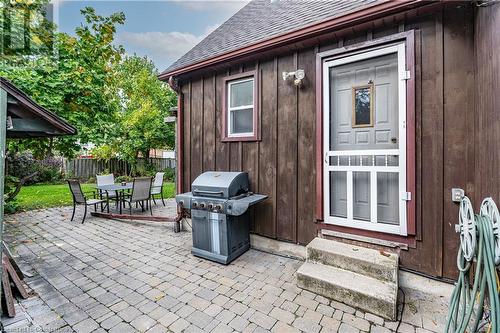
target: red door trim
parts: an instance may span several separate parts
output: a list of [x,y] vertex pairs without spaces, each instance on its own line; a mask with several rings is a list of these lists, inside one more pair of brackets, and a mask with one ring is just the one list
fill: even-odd
[[410,77],[407,81],[406,95],[407,94],[406,102],[407,132],[406,130],[407,140],[406,146],[407,154],[407,173],[406,177],[407,183],[407,191],[411,193],[411,200],[407,202],[407,231],[408,235],[416,235],[416,152],[415,125],[416,123],[415,108],[415,33],[412,29],[406,39],[406,68],[410,73]]
[[323,130],[323,85],[322,68],[324,61],[346,56],[346,54],[355,51],[371,48],[398,41],[404,41],[406,45],[406,66],[408,71],[410,71],[410,77],[407,81],[407,174],[407,190],[412,193],[412,198],[407,203],[407,227],[408,235],[416,235],[416,229],[415,213],[416,209],[416,196],[415,192],[416,188],[415,171],[416,167],[415,130],[415,30],[411,30],[353,45],[318,53],[316,57],[316,163],[316,194],[315,217],[317,221],[324,221],[323,210]]

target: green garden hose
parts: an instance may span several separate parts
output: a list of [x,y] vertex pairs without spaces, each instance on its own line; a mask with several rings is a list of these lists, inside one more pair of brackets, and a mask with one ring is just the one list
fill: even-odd
[[[500,304],[498,278],[496,267],[500,260],[499,237],[499,224],[500,220],[498,210],[493,200],[489,197],[482,202],[480,215],[474,215],[470,201],[467,197],[463,197],[460,205],[459,222],[456,229],[460,234],[460,246],[457,258],[457,265],[459,272],[459,276],[450,300],[449,309],[444,333],[455,333],[478,332],[486,309],[489,314],[489,325],[488,332],[500,333]],[[475,262],[474,280],[471,288],[471,265]]]

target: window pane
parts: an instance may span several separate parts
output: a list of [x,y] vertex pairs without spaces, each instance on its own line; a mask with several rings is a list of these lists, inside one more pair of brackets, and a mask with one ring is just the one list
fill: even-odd
[[231,83],[231,87],[230,89],[231,93],[230,98],[230,107],[235,107],[247,105],[253,105],[253,80],[254,79],[242,82]]
[[253,133],[253,109],[244,109],[242,110],[236,110],[230,111],[230,134]]

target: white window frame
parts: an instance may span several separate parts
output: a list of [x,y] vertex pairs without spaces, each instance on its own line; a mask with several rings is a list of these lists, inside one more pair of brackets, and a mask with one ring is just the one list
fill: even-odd
[[[323,145],[325,153],[323,165],[323,177],[324,199],[323,206],[325,223],[365,230],[382,232],[407,236],[407,213],[406,166],[407,162],[406,143],[406,62],[405,43],[397,43],[358,52],[339,58],[323,61]],[[330,82],[329,69],[333,67],[394,53],[398,55],[398,107],[399,149],[365,150],[339,151],[329,151],[330,133]],[[377,172],[394,172],[399,174],[399,225],[382,224],[377,222],[377,200],[372,198],[377,198],[376,178]],[[353,173],[361,171],[370,172],[371,179],[370,183],[371,197],[370,221],[358,220],[353,218]],[[330,175],[331,171],[347,171],[347,218],[330,216]],[[399,155],[399,166],[395,167],[387,166],[330,166],[330,157],[347,156],[380,156]]]
[[[248,77],[250,78],[237,79],[227,82],[227,116],[226,123],[227,125],[226,134],[228,138],[232,138],[253,137],[255,134],[255,98],[255,77]],[[252,104],[235,107],[231,107],[231,85],[240,83],[247,82],[252,80]],[[232,129],[231,112],[245,109],[252,109],[252,132],[238,133],[231,133]]]

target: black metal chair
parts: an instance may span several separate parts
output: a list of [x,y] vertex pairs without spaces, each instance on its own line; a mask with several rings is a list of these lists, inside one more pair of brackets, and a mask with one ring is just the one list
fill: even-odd
[[72,180],[68,180],[69,187],[72,194],[73,200],[73,211],[71,221],[73,221],[77,205],[84,205],[85,209],[83,219],[81,223],[83,224],[85,220],[87,212],[87,206],[92,205],[94,206],[95,211],[97,211],[97,205],[101,203],[101,212],[103,209],[102,205],[104,202],[107,208],[107,212],[109,213],[109,200],[97,199],[95,197],[97,192],[93,191],[93,198],[88,200],[83,190],[82,192],[81,186],[79,180]]
[[133,185],[131,193],[127,195],[122,199],[124,203],[129,203],[129,209],[131,215],[132,213],[132,202],[140,205],[143,211],[149,207],[152,216],[153,215],[151,201],[151,195],[152,179],[149,177],[140,177],[138,178],[134,178]]
[[155,195],[160,195],[161,200],[163,204],[164,207],[165,205],[163,193],[164,172],[157,172],[154,178],[152,187],[151,192],[151,196],[154,203],[156,206]]

